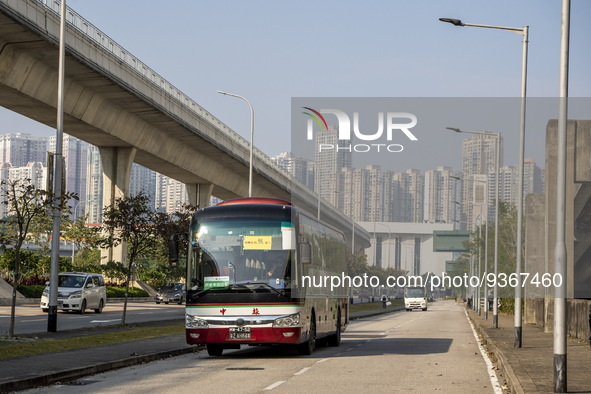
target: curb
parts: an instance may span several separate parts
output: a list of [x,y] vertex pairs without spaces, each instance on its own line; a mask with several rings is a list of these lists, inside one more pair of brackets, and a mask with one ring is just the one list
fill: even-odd
[[522,386],[520,381],[507,359],[506,355],[501,351],[491,339],[486,331],[478,321],[472,317],[471,310],[467,308],[468,312],[467,314],[474,325],[477,329],[478,333],[483,339],[483,343],[488,351],[496,357],[498,366],[501,373],[503,374],[512,393],[519,394],[527,393]]
[[397,307],[388,308],[385,310],[383,309],[353,312],[356,315],[352,317],[350,312],[349,320],[355,320],[363,318],[375,316],[398,311],[405,309],[404,306],[399,306]]
[[192,353],[196,353],[202,350],[202,347],[194,347],[185,347],[164,351],[148,354],[134,356],[108,362],[100,363],[86,367],[74,368],[64,371],[57,372],[42,376],[18,380],[11,381],[0,384],[0,392],[3,393],[23,390],[75,380],[83,377],[112,370],[167,358]]

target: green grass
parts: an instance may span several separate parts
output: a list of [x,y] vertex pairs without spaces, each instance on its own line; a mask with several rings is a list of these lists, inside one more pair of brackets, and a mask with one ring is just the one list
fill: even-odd
[[183,323],[157,327],[131,328],[125,330],[107,333],[101,333],[63,339],[44,339],[26,338],[26,342],[9,343],[16,340],[0,340],[0,359],[6,359],[16,357],[55,352],[92,347],[111,344],[170,335],[180,335],[185,333],[185,328]]
[[[380,300],[379,302],[367,303],[362,303],[350,305],[350,312],[354,312],[370,310],[377,309],[382,309],[382,303]],[[392,300],[392,305],[388,306],[387,309],[393,308],[395,307],[402,306],[403,304],[403,300]]]

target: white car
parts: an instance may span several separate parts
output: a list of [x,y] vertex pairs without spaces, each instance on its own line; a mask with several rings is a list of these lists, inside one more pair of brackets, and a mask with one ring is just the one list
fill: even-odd
[[[57,309],[65,311],[76,311],[84,314],[86,309],[92,309],[97,313],[101,313],[106,301],[106,286],[102,275],[92,273],[70,272],[60,273],[58,278],[58,290]],[[49,289],[51,285],[49,281],[42,294],[40,306],[43,312],[47,312],[49,308]]]

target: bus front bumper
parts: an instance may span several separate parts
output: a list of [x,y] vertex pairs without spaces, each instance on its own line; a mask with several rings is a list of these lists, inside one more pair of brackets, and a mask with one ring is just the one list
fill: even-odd
[[187,343],[197,345],[210,343],[239,344],[296,344],[300,342],[302,327],[251,327],[249,338],[231,339],[230,327],[221,327],[219,328],[186,328],[186,339]]

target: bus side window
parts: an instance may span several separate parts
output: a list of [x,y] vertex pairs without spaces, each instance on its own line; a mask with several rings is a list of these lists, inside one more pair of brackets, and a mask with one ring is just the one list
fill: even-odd
[[309,242],[305,241],[304,242],[300,244],[300,256],[302,264],[310,264],[311,262],[311,246]]

